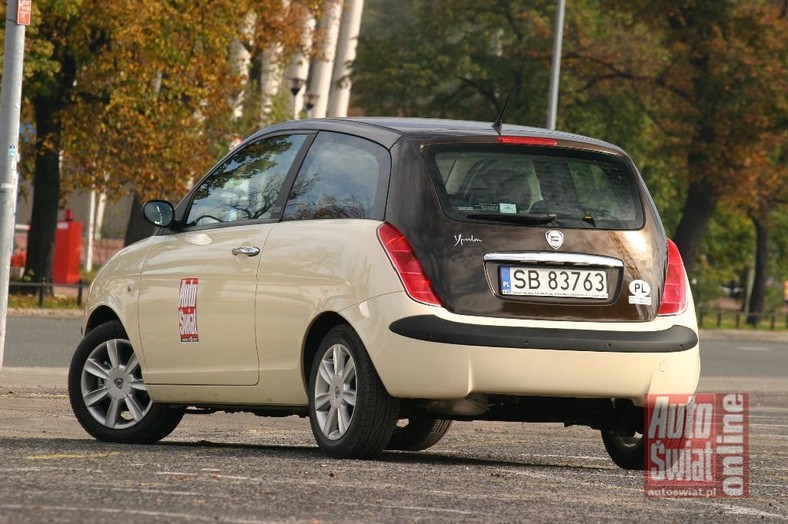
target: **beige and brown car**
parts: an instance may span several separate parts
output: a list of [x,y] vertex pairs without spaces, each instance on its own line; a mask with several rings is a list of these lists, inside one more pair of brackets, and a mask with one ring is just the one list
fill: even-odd
[[455,419],[578,423],[600,430],[611,458],[623,468],[643,467],[643,408],[649,393],[693,394],[701,369],[694,306],[680,255],[664,232],[657,211],[633,162],[622,150],[606,142],[565,133],[508,125],[498,134],[485,123],[422,119],[350,118],[290,122],[259,131],[222,159],[176,207],[164,201],[147,202],[142,213],[159,228],[154,236],[128,247],[103,266],[91,288],[84,323],[84,338],[75,353],[69,376],[70,400],[79,422],[94,438],[118,442],[155,442],[174,430],[187,409],[308,416],[319,447],[333,457],[372,457],[385,449],[422,450],[437,443]]

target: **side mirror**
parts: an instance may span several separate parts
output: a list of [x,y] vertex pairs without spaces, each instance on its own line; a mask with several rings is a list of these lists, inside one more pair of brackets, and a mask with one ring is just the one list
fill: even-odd
[[174,222],[174,208],[169,202],[161,200],[152,200],[144,204],[142,208],[142,214],[145,219],[155,225],[161,227],[168,227]]

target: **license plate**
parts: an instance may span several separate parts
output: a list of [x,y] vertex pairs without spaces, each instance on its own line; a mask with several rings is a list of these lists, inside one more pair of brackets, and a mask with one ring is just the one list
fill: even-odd
[[603,270],[563,268],[559,269],[515,266],[500,266],[500,291],[502,295],[567,298],[602,299],[608,299],[608,291],[607,272]]

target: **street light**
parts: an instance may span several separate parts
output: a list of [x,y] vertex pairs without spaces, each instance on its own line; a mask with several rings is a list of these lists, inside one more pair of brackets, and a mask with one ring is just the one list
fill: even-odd
[[558,93],[561,59],[565,6],[565,0],[556,0],[556,15],[551,68],[548,102],[547,129],[554,130],[556,125],[556,121],[558,98]]
[[311,111],[315,106],[320,96],[321,95],[310,93],[305,94],[305,107],[307,111]]
[[297,100],[298,95],[303,88],[306,83],[305,79],[298,77],[292,77],[290,80],[290,91],[293,96],[293,119],[297,120],[299,116],[299,110]]
[[306,80],[302,78],[296,77],[291,78],[290,91],[295,98],[304,86],[306,82]]

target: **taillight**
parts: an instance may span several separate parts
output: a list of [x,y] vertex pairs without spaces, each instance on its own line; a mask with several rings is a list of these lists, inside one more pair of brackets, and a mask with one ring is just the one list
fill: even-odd
[[667,270],[665,282],[662,295],[662,301],[657,315],[673,315],[682,313],[687,308],[687,283],[684,265],[677,247],[674,242],[669,239],[667,241]]
[[557,141],[551,138],[519,136],[498,136],[497,141],[502,144],[517,145],[553,146],[557,146]]
[[436,295],[430,282],[426,275],[411,246],[403,234],[390,224],[385,223],[378,228],[378,237],[405,288],[409,296],[416,301],[429,305],[441,306],[441,302]]

